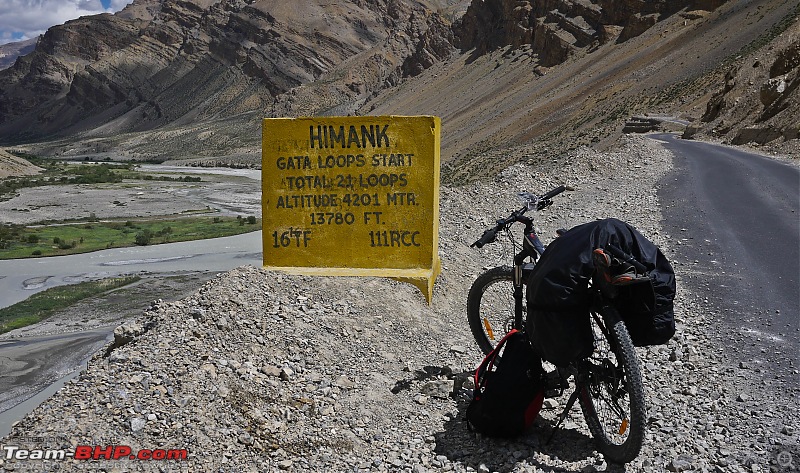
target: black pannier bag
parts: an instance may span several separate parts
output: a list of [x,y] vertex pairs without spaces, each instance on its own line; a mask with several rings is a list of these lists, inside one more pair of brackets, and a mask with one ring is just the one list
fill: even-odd
[[545,386],[543,370],[540,359],[534,352],[529,341],[524,334],[516,330],[511,330],[485,358],[475,371],[475,387],[472,400],[467,408],[466,419],[470,429],[491,437],[512,437],[522,434],[532,425],[542,406]]
[[675,333],[675,323],[673,305],[676,288],[673,269],[659,249],[654,267],[647,265],[649,272],[649,284],[638,284],[618,287],[619,294],[614,302],[616,307],[624,321],[635,346],[645,346],[666,344]]
[[577,359],[587,356],[594,349],[589,316],[590,298],[589,283],[594,272],[593,250],[613,245],[632,256],[648,269],[650,283],[620,287],[620,293],[615,302],[636,347],[666,343],[675,332],[673,306],[676,287],[673,269],[660,250],[633,227],[617,219],[604,219],[575,227],[554,240],[548,247],[532,271],[527,282],[527,330],[534,348],[544,359],[558,366],[564,366]]

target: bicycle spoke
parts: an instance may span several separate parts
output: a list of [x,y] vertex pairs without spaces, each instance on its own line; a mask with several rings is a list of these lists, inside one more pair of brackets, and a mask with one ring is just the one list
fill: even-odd
[[627,438],[629,423],[629,414],[625,407],[629,402],[628,394],[625,384],[625,373],[611,346],[607,329],[599,317],[595,317],[594,329],[596,350],[589,361],[590,377],[590,389],[595,411],[603,430],[612,444],[620,445],[624,443]]

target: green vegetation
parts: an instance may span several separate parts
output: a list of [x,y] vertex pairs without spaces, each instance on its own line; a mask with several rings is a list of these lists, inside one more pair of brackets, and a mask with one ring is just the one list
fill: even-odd
[[14,153],[14,155],[21,157],[38,166],[44,168],[43,172],[35,176],[17,177],[10,177],[0,181],[0,199],[8,199],[13,197],[14,192],[21,188],[54,185],[82,184],[120,183],[125,179],[188,182],[200,182],[202,178],[195,176],[173,176],[157,174],[147,174],[135,170],[135,165],[130,163],[69,163],[40,158],[22,153]]
[[51,288],[33,295],[26,300],[5,308],[0,309],[0,333],[4,333],[12,330],[39,322],[49,317],[55,312],[79,301],[108,291],[128,285],[141,279],[137,276],[127,276],[86,282],[73,285],[62,286]]
[[27,227],[19,225],[0,225],[0,259],[7,259],[40,256],[53,256],[88,252],[117,247],[141,246],[164,243],[195,240],[235,235],[260,229],[260,220],[253,216],[217,217],[185,217],[181,218],[100,222],[95,217],[86,223],[77,223]]

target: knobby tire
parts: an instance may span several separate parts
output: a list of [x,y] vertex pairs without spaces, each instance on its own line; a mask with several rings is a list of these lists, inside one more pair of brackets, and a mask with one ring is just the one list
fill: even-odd
[[[604,398],[611,395],[608,391],[608,384],[594,380],[580,384],[579,399],[588,427],[594,438],[597,446],[608,462],[622,464],[632,461],[639,453],[644,439],[646,416],[645,400],[640,365],[632,341],[625,325],[615,310],[611,309],[603,319],[609,340],[597,340],[598,349],[605,343],[616,360],[616,364],[621,368],[623,386],[625,395],[620,403],[623,410],[627,409],[628,425],[624,436],[615,431],[622,422]],[[595,361],[605,359],[610,361],[608,352],[603,353],[602,348],[593,355]]]
[[[514,316],[513,277],[513,269],[508,266],[499,266],[491,269],[481,274],[472,285],[469,292],[467,302],[467,315],[470,328],[477,343],[484,354],[488,354],[494,347],[513,326]],[[494,336],[492,340],[487,332],[484,317],[489,322]]]

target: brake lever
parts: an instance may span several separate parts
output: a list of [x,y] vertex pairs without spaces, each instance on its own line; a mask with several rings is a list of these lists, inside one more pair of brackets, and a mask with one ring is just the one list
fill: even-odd
[[548,207],[554,203],[551,199],[547,199],[545,200],[540,200],[537,204],[537,210],[542,210]]

